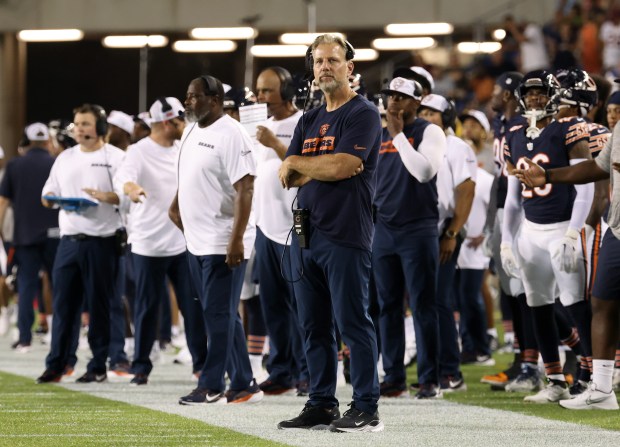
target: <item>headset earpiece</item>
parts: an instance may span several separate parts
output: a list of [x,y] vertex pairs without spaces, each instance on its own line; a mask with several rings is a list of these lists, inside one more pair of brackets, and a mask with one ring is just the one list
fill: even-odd
[[105,111],[101,106],[93,104],[92,108],[96,118],[96,135],[103,137],[107,135],[108,130],[107,115]]
[[282,101],[287,102],[291,101],[295,98],[296,91],[292,77],[289,71],[281,67],[277,66],[272,66],[267,69],[276,73],[280,81],[280,94]]

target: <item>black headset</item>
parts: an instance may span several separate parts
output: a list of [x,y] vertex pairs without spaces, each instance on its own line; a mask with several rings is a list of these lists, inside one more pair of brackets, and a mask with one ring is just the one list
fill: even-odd
[[220,96],[223,101],[223,96],[218,87],[218,83],[216,79],[212,76],[208,75],[201,75],[200,77],[205,84],[206,88],[206,94],[209,95]]
[[96,104],[90,104],[91,109],[96,118],[96,124],[95,128],[97,136],[106,136],[108,130],[107,115],[104,108]]
[[265,69],[275,72],[279,78],[280,82],[280,95],[283,101],[286,102],[292,101],[294,99],[296,91],[292,77],[289,71],[279,66],[272,66]]
[[[314,78],[314,74],[313,70],[314,60],[312,53],[313,49],[313,45],[310,45],[306,52],[305,60],[305,64],[306,74],[305,79],[311,82]],[[348,61],[354,59],[355,51],[353,47],[347,40],[343,40],[345,47],[345,60]],[[338,43],[340,41],[335,41]]]
[[450,128],[454,129],[456,121],[456,109],[455,104],[451,99],[446,98],[447,103],[448,101],[448,106],[445,111],[441,112],[441,118],[445,129]]

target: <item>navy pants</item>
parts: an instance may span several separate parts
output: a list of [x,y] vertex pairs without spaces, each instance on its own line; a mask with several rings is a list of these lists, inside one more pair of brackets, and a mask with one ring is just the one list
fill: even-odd
[[269,380],[288,386],[294,386],[297,381],[308,381],[308,370],[303,347],[301,330],[297,314],[297,307],[292,282],[290,263],[290,248],[287,248],[288,256],[282,257],[285,246],[277,243],[266,237],[258,227],[255,244],[256,256],[255,262],[258,272],[260,288],[260,301],[269,339]]
[[351,383],[353,387],[353,400],[357,409],[372,414],[376,413],[379,396],[379,386],[376,367],[378,354],[375,330],[368,312],[368,292],[371,262],[370,251],[341,246],[330,241],[317,230],[310,233],[310,249],[300,249],[295,237],[291,246],[292,271],[296,278],[303,270],[303,276],[294,285],[299,317],[304,332],[304,344],[309,372],[309,404],[313,406],[332,407],[339,404],[335,396],[337,377],[338,346],[336,342],[335,323],[340,331],[344,342],[350,348],[351,370]]
[[456,266],[462,240],[457,237],[457,246],[450,260],[443,264],[439,265],[437,297],[437,307],[439,327],[439,373],[440,377],[460,377],[460,354],[458,342],[458,334],[454,317],[455,305],[453,297],[453,284],[455,280]]
[[187,254],[184,252],[175,256],[153,257],[132,254],[136,290],[134,307],[135,351],[132,367],[134,373],[149,375],[153,366],[149,356],[157,335],[160,305],[168,298],[166,277],[168,277],[174,288],[180,310],[184,318],[188,347],[193,359],[193,371],[201,371],[206,358],[207,346],[206,333],[203,316],[199,303],[192,295],[190,284],[190,275]]
[[247,350],[246,339],[238,311],[241,290],[247,262],[245,260],[238,268],[230,269],[225,262],[225,255],[217,255],[195,256],[190,253],[188,256],[191,276],[200,299],[205,321],[208,342],[207,357],[199,381],[199,388],[205,388],[219,393],[225,389],[224,373],[227,371],[231,381],[230,390],[242,390],[248,387],[252,379],[252,372]]
[[111,368],[120,363],[128,363],[129,361],[124,349],[126,320],[125,305],[122,293],[125,281],[127,268],[127,257],[124,255],[119,258],[119,265],[117,277],[117,292],[115,296],[111,297],[110,308],[110,319],[111,323],[110,332],[109,363]]
[[47,272],[51,281],[52,275],[54,259],[59,242],[58,239],[48,238],[44,242],[37,244],[15,246],[15,252],[16,262],[18,266],[17,277],[17,283],[19,296],[18,305],[18,320],[17,324],[19,331],[19,343],[26,345],[30,344],[32,340],[32,334],[31,330],[34,322],[34,313],[33,304],[35,298],[40,291],[40,283],[39,272],[42,268]]
[[87,366],[87,372],[105,373],[110,340],[110,300],[118,294],[117,288],[118,260],[115,249],[115,237],[97,237],[85,236],[80,238],[72,236],[63,236],[60,241],[54,263],[53,278],[54,289],[53,296],[53,308],[54,312],[51,349],[46,359],[46,368],[61,372],[68,363],[75,337],[76,319],[82,309],[83,300],[86,300],[90,316],[88,340],[92,353],[92,357]]
[[481,355],[491,355],[487,332],[487,327],[485,306],[481,292],[481,287],[485,270],[467,269],[459,269],[456,274],[458,279],[455,282],[455,295],[458,301],[458,305],[460,313],[460,324],[459,326],[463,348],[463,352]]
[[404,231],[395,231],[378,222],[376,226],[373,244],[373,271],[377,288],[380,311],[379,324],[382,344],[381,349],[386,382],[397,383],[405,382],[406,376],[404,361],[405,340],[403,302],[406,290],[409,296],[409,305],[412,311],[416,336],[419,384],[438,384],[438,341],[439,335],[436,299],[439,250],[436,235],[424,236],[416,236]]

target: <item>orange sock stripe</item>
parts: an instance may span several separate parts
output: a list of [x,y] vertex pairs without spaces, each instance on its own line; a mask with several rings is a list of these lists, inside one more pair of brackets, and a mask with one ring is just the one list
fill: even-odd
[[591,261],[591,265],[590,278],[588,286],[588,290],[586,295],[586,299],[590,299],[593,286],[596,276],[598,265],[598,260],[599,254],[602,235],[602,227],[600,221],[596,227],[593,241]]
[[514,332],[513,323],[513,321],[511,320],[503,320],[502,323],[504,331],[505,332]]
[[580,340],[579,334],[575,328],[572,328],[571,334],[568,338],[561,340],[563,344],[564,344],[572,348],[579,344]]
[[546,374],[548,375],[555,374],[563,374],[563,372],[562,367],[560,362],[552,362],[548,363],[544,364]]
[[523,361],[527,363],[537,363],[538,361],[539,354],[538,350],[532,349],[526,349],[523,353]]

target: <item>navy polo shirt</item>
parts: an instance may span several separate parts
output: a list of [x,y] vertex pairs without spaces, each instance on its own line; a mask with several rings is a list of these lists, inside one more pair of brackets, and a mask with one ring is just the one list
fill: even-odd
[[17,246],[22,245],[31,245],[46,241],[48,229],[58,227],[58,210],[46,209],[41,203],[41,196],[42,190],[51,170],[54,160],[47,150],[37,147],[33,147],[22,156],[10,160],[7,165],[4,177],[0,185],[0,195],[10,200],[14,209],[15,225],[13,244]]
[[298,194],[299,207],[310,210],[310,225],[332,242],[340,245],[367,250],[371,250],[374,227],[372,220],[372,202],[375,191],[377,158],[381,142],[381,124],[379,112],[375,106],[364,97],[358,95],[334,111],[328,112],[324,105],[305,113],[299,120],[286,156],[295,155],[310,157],[328,154],[345,153],[359,157],[364,164],[364,170],[358,175],[344,180],[331,182],[312,180],[300,188]]

